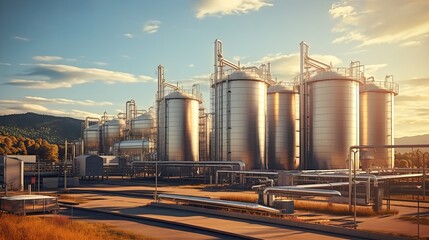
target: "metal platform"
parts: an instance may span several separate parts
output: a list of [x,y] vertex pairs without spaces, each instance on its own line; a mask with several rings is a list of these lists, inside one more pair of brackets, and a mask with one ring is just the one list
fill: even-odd
[[55,212],[59,209],[57,197],[48,196],[40,195],[16,195],[18,196],[0,197],[0,210],[19,215],[25,215],[29,213],[40,213]]

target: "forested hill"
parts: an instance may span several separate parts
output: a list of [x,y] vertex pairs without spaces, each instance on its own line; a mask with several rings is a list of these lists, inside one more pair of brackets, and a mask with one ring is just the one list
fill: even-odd
[[16,114],[0,116],[0,135],[22,137],[34,139],[41,138],[46,140],[51,143],[58,144],[64,144],[64,139],[73,140],[78,140],[81,136],[81,126],[84,121],[66,117],[58,117],[47,115],[42,115],[34,113],[27,113],[23,114]]

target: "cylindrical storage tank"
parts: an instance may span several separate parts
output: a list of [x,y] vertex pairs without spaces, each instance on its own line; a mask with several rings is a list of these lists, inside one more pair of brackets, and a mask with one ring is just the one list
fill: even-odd
[[[395,83],[387,81],[367,81],[360,87],[360,145],[394,145],[394,133],[393,129],[394,115],[394,98],[398,93],[398,85]],[[372,163],[366,164],[369,166],[387,168],[394,168],[394,149],[390,148],[378,148],[376,149],[370,148],[366,150],[370,157],[369,159],[364,159],[361,155],[361,161],[372,161]]]
[[343,169],[348,167],[348,159],[349,147],[354,146],[359,144],[359,87],[360,81],[346,76],[333,71],[328,71],[319,73],[310,79],[308,83],[309,91],[309,132],[310,136],[309,147],[309,157],[307,165],[308,169]]
[[158,148],[157,149],[159,160],[164,161],[198,161],[199,151],[198,121],[199,119],[199,105],[200,101],[194,96],[188,93],[175,91],[169,94],[162,99],[159,104]]
[[236,70],[214,83],[215,101],[215,118],[214,122],[215,136],[215,159],[219,161],[229,161],[240,160],[245,164],[247,169],[266,169],[266,163],[265,155],[266,115],[267,91],[268,83],[261,73],[259,69],[253,68],[248,69]]
[[136,117],[136,118],[131,119],[131,129],[130,134],[131,138],[136,139],[152,139],[156,138],[156,116],[155,118],[153,111],[148,111],[150,112],[146,112],[141,115]]
[[137,140],[127,140],[114,143],[114,153],[116,156],[120,156],[128,158],[130,160],[134,160],[139,161],[148,160],[150,159],[150,155],[154,152],[154,142],[147,139],[141,139]]
[[268,88],[267,101],[267,160],[269,169],[284,170],[292,170],[297,169],[299,165],[297,146],[298,141],[297,136],[297,115],[298,117],[296,103],[298,99],[297,89],[292,86],[280,85],[273,85]]
[[113,143],[118,142],[124,137],[125,121],[124,119],[114,119],[112,120],[107,121],[101,126],[102,140],[103,152],[106,156],[107,155],[113,154]]
[[83,134],[84,144],[84,148],[85,154],[93,154],[95,155],[99,153],[100,149],[101,129],[99,124],[93,124],[95,125],[91,125],[84,129]]

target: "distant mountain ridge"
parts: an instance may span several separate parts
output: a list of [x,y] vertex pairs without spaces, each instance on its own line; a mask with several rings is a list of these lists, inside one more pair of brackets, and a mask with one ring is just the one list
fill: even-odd
[[395,138],[395,144],[429,144],[429,134],[423,134],[425,135],[408,136],[399,138]]
[[24,114],[13,114],[0,116],[0,134],[3,135],[21,136],[35,139],[40,138],[47,140],[51,143],[60,144],[64,144],[64,139],[73,140],[78,140],[81,136],[81,127],[83,122],[84,121],[67,117],[59,117],[47,115],[43,115],[29,112]]
[[[13,114],[0,116],[0,135],[7,135],[28,137],[33,139],[40,138],[47,140],[51,143],[60,144],[64,144],[64,139],[73,140],[78,140],[81,136],[81,127],[83,122],[84,121],[68,117],[59,117],[48,115],[43,115],[29,112],[24,114]],[[425,135],[410,136],[398,138],[395,138],[395,144],[429,144],[429,134],[423,134]],[[395,149],[395,151],[402,152],[409,152],[411,149]]]
[[[398,145],[402,145],[421,144],[429,144],[429,134],[423,134],[425,135],[407,136],[408,137],[395,138],[394,144]],[[409,152],[412,150],[410,149],[402,149],[396,148],[395,151],[403,153],[404,152]],[[426,148],[424,152],[429,151],[429,149]]]

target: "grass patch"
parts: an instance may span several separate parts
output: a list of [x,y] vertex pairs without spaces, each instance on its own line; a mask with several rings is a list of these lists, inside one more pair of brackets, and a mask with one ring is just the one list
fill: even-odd
[[408,200],[412,200],[416,201],[418,200],[423,201],[427,201],[429,200],[429,196],[424,196],[424,197],[422,196],[406,194],[398,195],[400,194],[396,195],[397,194],[393,195],[393,193],[390,197],[393,199],[399,199]]
[[[348,205],[344,204],[340,204],[324,202],[319,202],[300,200],[294,200],[294,206],[296,210],[302,210],[314,212],[319,213],[323,213],[335,215],[350,215],[349,209]],[[398,210],[394,209],[386,210],[388,209],[383,209],[379,212],[375,212],[370,206],[356,206],[356,212],[357,216],[364,217],[368,217],[380,215],[395,215],[399,213]],[[242,202],[255,203],[258,201],[258,197],[256,195],[248,194],[230,194],[228,195],[223,195],[219,197],[220,200],[224,200]]]
[[178,188],[187,189],[203,189],[208,186],[205,184],[197,184],[195,185],[187,185],[181,186]]
[[220,200],[236,201],[240,202],[244,202],[255,203],[258,201],[258,197],[254,195],[246,194],[232,194],[228,195],[224,195],[219,197]]
[[[338,204],[323,202],[314,202],[310,201],[294,200],[295,209],[299,210],[303,210],[315,212],[331,214],[336,215],[350,215],[349,209],[348,205],[342,204]],[[388,210],[383,210],[379,212],[375,212],[371,207],[361,206],[356,206],[356,215],[362,217],[367,217],[379,215],[394,214],[398,214],[398,211],[394,209]]]
[[59,201],[70,202],[81,204],[81,203],[85,203],[89,200],[82,197],[75,196],[73,195],[65,194],[61,194],[57,196]]
[[417,215],[413,215],[411,216],[404,216],[400,217],[400,219],[405,221],[409,221],[415,224],[419,224],[418,223],[425,225],[429,225],[429,216],[426,215],[422,216],[419,217],[419,221],[418,222]]
[[91,223],[76,221],[77,220],[71,221],[65,216],[56,216],[43,218],[34,216],[27,217],[4,214],[0,216],[0,239],[15,239],[38,240],[50,240],[54,239],[69,240],[103,239],[120,240],[126,239],[141,240],[152,240],[153,238],[124,231],[119,230],[110,225],[98,223]]

